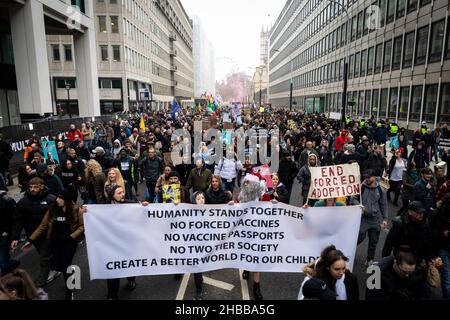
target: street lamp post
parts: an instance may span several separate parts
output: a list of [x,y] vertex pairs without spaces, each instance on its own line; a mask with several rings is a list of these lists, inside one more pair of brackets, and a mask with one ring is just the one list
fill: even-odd
[[70,83],[66,81],[66,85],[65,85],[67,92],[67,108],[69,113],[69,117],[72,118],[71,110],[70,105],[70,91],[71,87]]

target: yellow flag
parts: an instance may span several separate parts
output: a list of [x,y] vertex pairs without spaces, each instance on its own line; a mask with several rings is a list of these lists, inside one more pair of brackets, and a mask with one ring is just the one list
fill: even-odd
[[146,128],[145,129],[145,124],[144,120],[143,115],[141,115],[140,126],[140,130],[143,132],[145,132]]
[[202,107],[200,103],[198,103],[198,112],[201,113],[202,111]]

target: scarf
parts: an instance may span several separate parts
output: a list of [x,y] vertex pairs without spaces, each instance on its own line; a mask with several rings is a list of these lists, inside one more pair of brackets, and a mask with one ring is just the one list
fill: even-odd
[[336,300],[347,300],[347,296],[345,284],[344,282],[345,278],[345,273],[340,280],[339,278],[336,282],[335,289],[337,295]]

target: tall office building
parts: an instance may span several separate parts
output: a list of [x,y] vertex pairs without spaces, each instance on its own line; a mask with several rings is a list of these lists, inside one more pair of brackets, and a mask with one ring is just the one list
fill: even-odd
[[450,121],[450,91],[449,2],[445,0],[337,0],[341,5],[325,0],[288,0],[271,31],[270,36],[270,99],[274,106],[289,106],[289,88],[292,80],[294,90],[293,94],[294,108],[301,108],[308,112],[340,112],[343,87],[343,74],[344,58],[348,55],[348,114],[359,117],[374,117],[398,122],[400,126],[414,128],[424,121],[431,127],[442,121]]
[[193,29],[193,49],[194,71],[194,96],[198,98],[205,93],[215,95],[215,58],[214,49],[211,43],[205,33],[204,28],[200,19],[197,15],[192,17]]
[[[95,43],[95,54],[97,58],[98,84],[100,99],[100,109],[102,114],[145,107],[161,108],[170,106],[175,96],[179,104],[192,100],[194,87],[193,70],[193,28],[188,16],[179,0],[92,0],[94,9]],[[72,37],[63,35],[48,35],[47,44],[52,85],[52,97],[57,110],[68,110],[66,105],[70,105],[71,113],[77,114],[80,96],[78,92],[78,83],[74,77],[76,70],[74,63],[77,57],[72,57]],[[69,83],[71,90],[65,90]]]
[[70,55],[76,57],[76,70],[72,75],[73,79],[77,78],[80,109],[80,113],[86,116],[95,116],[100,115],[97,67],[97,59],[95,47],[94,14],[92,1],[74,0],[47,1],[42,0],[5,0],[0,2],[0,127],[7,126],[33,120],[56,113],[51,97],[51,88],[46,44],[46,35],[68,34],[72,38]]

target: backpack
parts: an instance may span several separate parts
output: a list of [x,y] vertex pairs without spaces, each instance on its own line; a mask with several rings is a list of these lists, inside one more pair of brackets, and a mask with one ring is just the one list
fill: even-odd
[[[382,188],[379,184],[376,189],[378,190],[379,194],[379,195],[378,203],[381,209],[382,206],[381,201],[383,192]],[[367,187],[363,184],[361,186],[361,202],[362,200],[362,196],[364,192]]]

